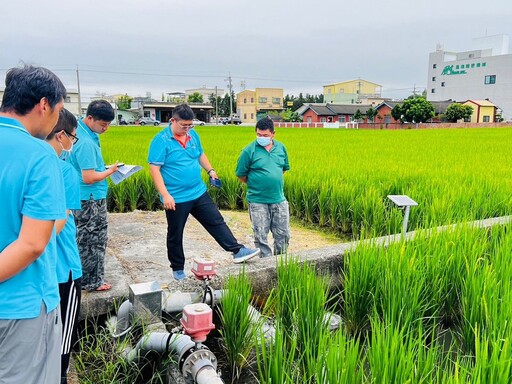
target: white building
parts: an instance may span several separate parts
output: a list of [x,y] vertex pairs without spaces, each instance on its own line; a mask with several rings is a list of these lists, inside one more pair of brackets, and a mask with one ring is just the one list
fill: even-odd
[[495,35],[473,39],[473,50],[462,52],[452,52],[444,51],[442,47],[438,45],[437,50],[429,54],[429,63],[427,87],[427,100],[432,101],[452,100],[459,102],[464,102],[470,99],[489,100],[496,105],[502,112],[502,116],[507,120],[512,120],[512,56],[509,52],[510,44],[508,35]]

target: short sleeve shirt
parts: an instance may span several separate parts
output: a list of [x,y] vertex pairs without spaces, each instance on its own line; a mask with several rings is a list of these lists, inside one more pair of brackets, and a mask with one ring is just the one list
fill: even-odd
[[269,152],[255,141],[243,149],[239,157],[236,170],[237,177],[247,177],[247,200],[249,203],[272,204],[277,204],[286,200],[284,194],[284,181],[283,172],[289,170],[290,168],[287,152],[285,146],[279,142],[273,139],[273,145]]
[[95,200],[106,199],[108,191],[108,183],[106,179],[97,182],[92,184],[87,184],[83,181],[82,174],[82,170],[93,170],[97,172],[102,172],[106,170],[100,147],[99,135],[92,131],[84,124],[82,120],[79,120],[76,135],[80,140],[74,145],[73,150],[69,156],[67,161],[75,168],[79,175],[80,179],[80,200],[89,200],[91,197]]
[[[74,281],[82,276],[82,270],[81,261],[76,240],[76,227],[73,215],[70,211],[64,227],[57,236],[57,277],[59,283],[66,283],[69,279],[70,272]],[[80,193],[80,180],[78,174],[73,166],[66,162],[61,160],[60,165],[62,172],[64,181],[66,210],[81,210]]]
[[[45,220],[52,221],[65,218],[65,206],[63,181],[56,154],[49,144],[42,140],[32,137],[18,120],[0,116],[0,252],[17,240],[20,233],[22,222],[24,216],[37,220]],[[50,241],[41,255],[25,269],[7,280],[0,283],[0,319],[21,319],[39,317],[42,303],[44,302],[49,313],[58,306],[60,301],[56,271],[56,261],[57,257],[55,231],[53,231]]]
[[160,171],[167,190],[178,204],[196,199],[206,192],[206,186],[201,177],[201,167],[199,161],[200,156],[204,153],[198,134],[193,130],[189,131],[190,140],[187,141],[185,148],[173,136],[170,126],[168,126],[154,137],[150,145],[147,163],[160,166]]

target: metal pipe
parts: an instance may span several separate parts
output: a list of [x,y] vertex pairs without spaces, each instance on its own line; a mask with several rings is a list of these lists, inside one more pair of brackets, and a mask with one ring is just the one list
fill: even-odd
[[128,333],[132,329],[131,322],[131,316],[133,305],[128,299],[121,304],[119,308],[117,317],[113,316],[109,322],[115,326],[115,328],[112,335],[114,338],[118,338]]
[[[167,313],[175,313],[182,312],[185,306],[189,304],[193,304],[202,302],[203,298],[203,292],[185,292],[178,291],[168,294],[164,294],[162,308],[163,311]],[[217,304],[221,300],[224,293],[224,290],[213,290],[213,296],[214,300]],[[206,295],[206,304],[211,304],[211,297]]]
[[155,351],[159,353],[171,352],[180,356],[195,346],[195,344],[189,336],[180,334],[172,334],[164,332],[154,332],[143,336],[132,350],[125,351],[125,359],[129,362],[138,362],[140,358],[144,356],[149,352]]

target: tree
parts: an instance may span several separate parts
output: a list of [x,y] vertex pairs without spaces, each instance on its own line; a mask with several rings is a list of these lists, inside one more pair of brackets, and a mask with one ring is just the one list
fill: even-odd
[[195,92],[188,96],[188,102],[203,103],[203,95],[198,92]]
[[435,110],[431,103],[421,96],[418,96],[406,99],[401,105],[396,105],[391,112],[391,114],[395,120],[401,120],[401,122],[408,122],[419,123],[427,121],[435,116]]
[[400,104],[396,104],[391,111],[391,115],[395,121],[396,121],[400,120],[402,123],[402,113],[401,106]]
[[285,122],[302,122],[302,120],[300,116],[295,112],[288,108],[289,109],[284,110],[280,115]]
[[367,110],[366,114],[366,118],[367,116],[368,120],[373,122],[375,117],[377,114],[378,113],[377,110],[371,107]]
[[117,105],[118,109],[123,110],[127,110],[131,108],[131,103],[133,99],[133,98],[127,95],[122,95],[124,96],[119,97],[117,101]]
[[455,122],[461,119],[466,120],[470,119],[473,112],[473,108],[467,105],[463,105],[459,103],[453,103],[448,106],[445,112],[445,117],[447,121],[451,122]]
[[354,115],[353,117],[354,121],[358,121],[362,120],[364,116],[360,110],[361,109],[357,109],[357,110]]

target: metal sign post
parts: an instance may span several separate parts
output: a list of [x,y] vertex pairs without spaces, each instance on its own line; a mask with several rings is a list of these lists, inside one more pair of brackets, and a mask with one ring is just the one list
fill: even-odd
[[404,211],[404,218],[402,230],[402,236],[407,232],[408,221],[410,212],[410,206],[416,206],[419,204],[406,195],[388,195],[387,198],[391,200],[396,206]]

